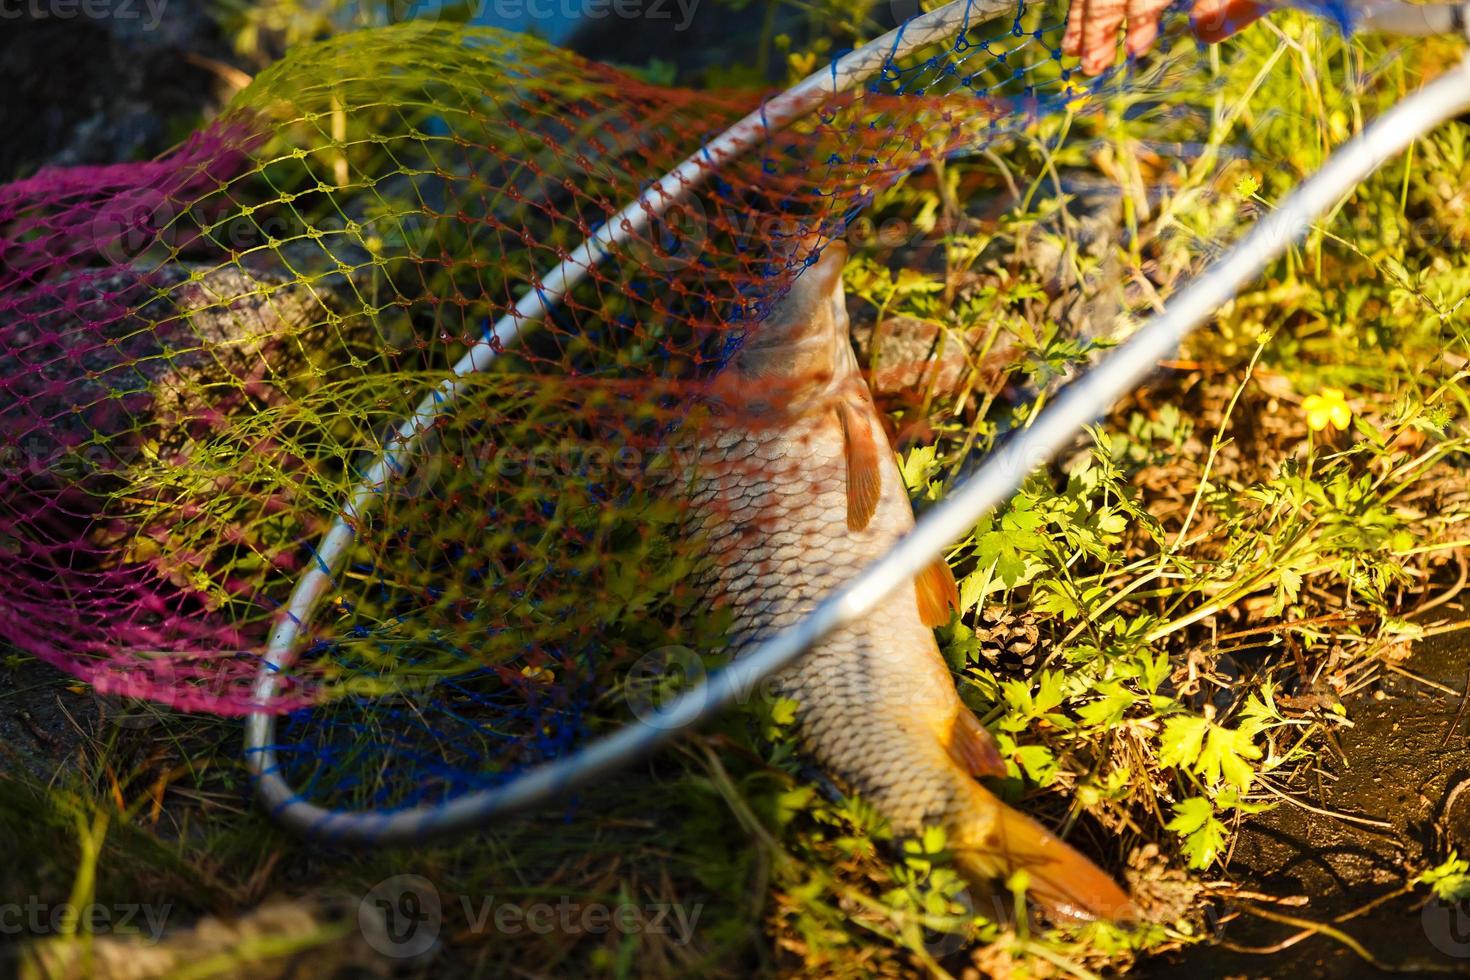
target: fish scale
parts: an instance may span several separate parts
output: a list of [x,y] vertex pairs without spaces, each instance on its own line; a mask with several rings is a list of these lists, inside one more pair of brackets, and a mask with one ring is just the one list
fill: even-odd
[[[688,483],[690,527],[710,559],[698,585],[730,614],[729,643],[735,657],[802,619],[827,595],[885,552],[914,525],[912,508],[892,451],[852,351],[840,277],[846,249],[831,242],[746,340],[716,383],[711,413],[699,433]],[[1131,914],[1127,897],[1106,874],[1033,821],[1004,805],[974,778],[1006,771],[993,742],[959,697],[922,610],[921,594],[941,581],[957,606],[952,576],[941,562],[937,574],[906,583],[860,620],[832,632],[776,678],[777,692],[796,701],[801,747],[885,815],[896,835],[916,835],[929,826],[943,827],[959,868],[976,880],[1026,869],[1033,898],[1057,917],[1117,918]]]
[[[834,417],[795,421],[790,430],[764,426],[745,429],[740,444],[721,439],[699,455],[699,479],[713,491],[697,525],[714,570],[707,588],[732,614],[729,640],[734,656],[807,616],[832,589],[887,550],[914,523],[908,501],[898,493],[884,493],[873,521],[858,533],[847,530],[843,437]],[[954,766],[931,731],[900,714],[915,706],[951,715],[961,706],[930,630],[919,621],[913,584],[908,582],[893,599],[860,623],[837,630],[776,680],[781,694],[798,702],[802,746],[827,768],[848,782],[888,817],[896,833],[914,833],[931,823],[942,823],[963,801],[949,772]],[[901,488],[901,478],[890,458],[883,484]],[[765,526],[793,529],[776,537],[745,529]],[[934,774],[910,764],[933,754]],[[753,471],[747,461],[753,456],[769,462],[769,467]],[[911,656],[891,656],[898,650],[913,651]]]

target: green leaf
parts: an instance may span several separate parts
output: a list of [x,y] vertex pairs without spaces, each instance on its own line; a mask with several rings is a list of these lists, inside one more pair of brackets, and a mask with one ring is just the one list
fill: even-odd
[[1195,797],[1183,800],[1173,805],[1174,817],[1165,826],[1183,838],[1184,842],[1182,850],[1192,868],[1203,869],[1209,866],[1223,850],[1227,828],[1214,816],[1214,809],[1209,800],[1202,797]]
[[1440,865],[1425,872],[1418,877],[1417,882],[1430,885],[1436,897],[1447,903],[1456,903],[1470,896],[1470,863],[1458,857],[1456,852],[1452,850],[1446,861]]
[[939,466],[935,459],[936,447],[932,445],[922,445],[916,447],[900,460],[900,470],[906,486],[913,497],[925,497],[932,486],[932,479]]
[[1209,722],[1201,716],[1176,716],[1166,720],[1160,738],[1159,764],[1166,767],[1191,767],[1199,757]]
[[1161,765],[1192,769],[1214,788],[1223,782],[1242,794],[1248,792],[1256,771],[1249,761],[1259,759],[1262,753],[1251,740],[1257,728],[1252,724],[1236,729],[1215,725],[1198,716],[1176,716],[1166,721],[1161,735],[1159,760]]
[[790,728],[796,719],[799,702],[788,698],[777,698],[770,705],[766,719],[765,737],[773,741],[778,740],[786,730]]
[[1031,605],[1036,612],[1057,616],[1064,619],[1071,619],[1080,615],[1081,610],[1070,591],[1060,581],[1044,580],[1035,585]]
[[1051,785],[1058,777],[1060,769],[1052,752],[1047,747],[1040,745],[1027,745],[1016,748],[1015,755],[1021,767],[1032,781],[1043,787]]
[[1160,649],[1152,658],[1145,650],[1140,656],[1141,673],[1140,680],[1146,690],[1150,693],[1156,692],[1161,684],[1169,677],[1171,666],[1167,652]]
[[1043,714],[1051,711],[1060,705],[1065,697],[1063,688],[1064,678],[1060,672],[1048,670],[1039,673],[1037,677],[1038,683],[1038,689],[1035,699],[1036,711]]
[[1200,753],[1196,769],[1208,781],[1213,785],[1223,780],[1243,794],[1248,791],[1256,772],[1246,759],[1260,759],[1262,753],[1253,743],[1249,732],[1211,725],[1204,749]]
[[1092,702],[1077,709],[1077,714],[1086,724],[1096,726],[1111,726],[1120,722],[1124,713],[1133,703],[1136,697],[1120,681],[1098,683],[1093,690],[1103,696],[1100,700]]
[[995,581],[992,566],[983,564],[979,569],[964,577],[959,586],[960,596],[960,610],[961,614],[977,607],[986,595],[1002,587]]
[[1166,824],[1166,828],[1182,835],[1191,834],[1202,828],[1214,816],[1213,806],[1207,798],[1196,797],[1183,800],[1173,805],[1174,817]]
[[1036,532],[1046,524],[1045,516],[1030,510],[1014,509],[1007,512],[1002,516],[1001,523],[1002,527],[1008,530],[1026,532]]
[[1268,679],[1258,692],[1252,693],[1240,713],[1240,730],[1250,732],[1252,736],[1267,728],[1283,724],[1286,720],[1275,703],[1274,698],[1275,684]]
[[1004,731],[1018,731],[1024,729],[1034,720],[1044,717],[1058,728],[1068,728],[1072,725],[1065,716],[1051,713],[1064,700],[1063,676],[1057,671],[1042,671],[1036,676],[1037,690],[1034,696],[1028,683],[1020,680],[1005,681],[1001,689],[1002,697],[1011,710],[999,720],[999,727]]
[[776,818],[779,826],[785,826],[798,814],[808,808],[815,795],[815,787],[809,784],[790,789],[778,795],[776,802]]
[[995,573],[1007,587],[1015,587],[1023,583],[1027,570],[1027,565],[1024,560],[1013,554],[1005,554],[998,557],[994,564]]

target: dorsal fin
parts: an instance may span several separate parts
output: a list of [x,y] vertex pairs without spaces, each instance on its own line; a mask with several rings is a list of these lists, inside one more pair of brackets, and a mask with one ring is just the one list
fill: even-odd
[[919,615],[924,624],[932,629],[949,623],[952,610],[959,610],[959,592],[953,573],[944,559],[940,556],[915,577],[915,588]]
[[850,530],[859,531],[867,526],[875,513],[882,489],[879,450],[870,427],[857,409],[845,399],[837,404],[837,415],[843,431],[846,467],[847,523]]
[[961,704],[952,723],[945,746],[951,758],[973,776],[1005,776],[1007,772],[1004,761],[991,735],[967,707]]

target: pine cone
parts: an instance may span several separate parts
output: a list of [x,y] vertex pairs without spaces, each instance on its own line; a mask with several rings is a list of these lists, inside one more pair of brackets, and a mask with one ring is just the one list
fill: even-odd
[[1044,655],[1039,645],[1039,629],[1034,615],[1029,612],[1018,612],[1004,606],[986,606],[982,611],[975,629],[975,638],[979,643],[979,657],[999,674],[1017,677],[1028,677],[1035,671]]

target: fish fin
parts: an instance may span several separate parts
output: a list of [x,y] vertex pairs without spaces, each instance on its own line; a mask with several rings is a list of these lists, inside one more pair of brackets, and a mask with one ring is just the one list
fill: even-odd
[[879,450],[870,428],[852,405],[845,401],[838,404],[837,411],[844,437],[847,480],[847,523],[849,530],[860,531],[868,525],[875,513],[881,492],[881,475]]
[[951,725],[946,748],[952,759],[969,773],[975,777],[991,776],[1002,777],[1008,774],[1006,765],[992,736],[968,708],[961,705]]
[[[1136,918],[1137,912],[1126,893],[1094,863],[1033,820],[1005,805],[977,783],[971,785],[977,796],[977,806],[984,811],[967,827],[962,825],[951,837],[951,848],[961,870],[969,877],[982,879],[1007,876],[1021,870],[1027,872],[1027,895],[1054,919],[1073,921],[1103,920],[1122,921]],[[979,834],[965,833],[971,828]]]
[[926,627],[935,628],[947,624],[951,617],[951,611],[959,609],[959,592],[952,571],[945,560],[941,557],[936,559],[915,577],[915,586],[919,616]]

